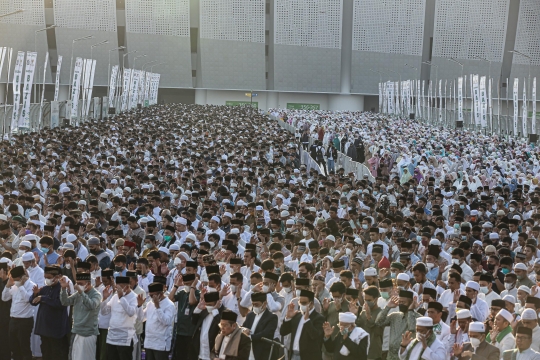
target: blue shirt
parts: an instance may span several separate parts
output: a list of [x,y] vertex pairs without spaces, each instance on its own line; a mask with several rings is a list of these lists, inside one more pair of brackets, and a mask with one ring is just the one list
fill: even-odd
[[[47,260],[49,265],[56,264],[58,259],[60,255],[54,251],[50,254],[47,254]],[[43,256],[40,258],[39,265],[42,269],[44,269],[46,265],[45,266],[44,256]]]
[[[45,286],[40,289],[38,295],[31,294],[30,302],[32,306],[40,305],[37,313],[34,332],[37,335],[55,338],[62,338],[69,332],[69,319],[67,307],[62,305],[60,298],[61,287],[59,281],[57,283],[51,286]],[[41,301],[37,304],[32,303],[34,299],[39,296],[41,296]]]

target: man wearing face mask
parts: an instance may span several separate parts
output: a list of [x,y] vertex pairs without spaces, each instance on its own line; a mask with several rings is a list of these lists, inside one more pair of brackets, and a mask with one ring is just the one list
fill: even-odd
[[[249,360],[265,360],[269,358],[271,348],[271,344],[262,340],[262,338],[273,339],[276,330],[278,326],[278,316],[269,311],[267,304],[267,298],[266,294],[260,293],[252,293],[251,296],[252,310],[247,315],[243,325],[244,333],[250,337],[252,342],[252,346]],[[274,358],[274,354],[271,358]]]
[[111,258],[110,258],[108,253],[100,247],[100,241],[99,239],[95,237],[91,237],[87,242],[90,253],[96,257],[99,263],[99,268],[104,269],[108,268],[111,262]]
[[485,341],[485,328],[483,323],[479,322],[471,322],[469,325],[469,341],[461,345],[457,344],[453,345],[453,352],[455,357],[459,360],[479,359],[494,360],[500,359],[500,352],[498,348]]
[[479,321],[483,322],[487,317],[489,313],[489,309],[485,301],[477,297],[480,289],[480,285],[474,281],[469,281],[466,283],[465,290],[466,296],[471,300],[472,304],[470,310],[472,317]]
[[216,338],[219,332],[219,324],[221,320],[221,313],[226,309],[222,305],[219,299],[219,293],[215,291],[204,293],[204,299],[200,301],[198,305],[193,312],[191,320],[195,327],[195,331],[192,340],[193,348],[198,359],[205,360],[211,360],[211,351],[214,347]]
[[300,312],[296,310],[294,304],[289,304],[287,314],[283,323],[280,329],[280,333],[283,337],[291,333],[291,344],[289,349],[289,359],[294,360],[309,359],[318,360],[322,359],[320,344],[321,344],[324,336],[322,326],[325,318],[314,310],[314,293],[307,290],[301,290],[299,298]]
[[[116,292],[108,302],[101,307],[102,314],[111,314],[106,343],[107,343],[107,356],[109,360],[127,360],[132,359],[133,345],[133,339],[136,333],[135,324],[137,317],[137,297],[131,289],[130,284],[129,277],[123,276],[117,276],[115,280],[116,282]],[[103,298],[107,299],[113,290],[112,288],[104,289]]]
[[521,315],[521,320],[517,322],[516,329],[520,327],[526,327],[532,330],[532,340],[531,349],[539,353],[540,347],[540,328],[538,325],[538,317],[535,311],[529,308],[530,309],[525,309]]
[[69,329],[69,320],[67,307],[62,305],[60,299],[60,295],[61,287],[59,281],[61,274],[58,264],[45,267],[45,286],[40,288],[35,284],[30,302],[33,306],[40,305],[37,312],[34,334],[41,336],[41,352],[44,360],[53,359],[68,359],[69,340],[67,336]]
[[[368,332],[369,336],[369,351],[367,355],[367,359],[380,359],[382,356],[382,351],[384,348],[383,339],[388,339],[390,330],[388,327],[383,328],[375,324],[376,319],[381,310],[377,303],[380,298],[380,291],[374,286],[370,286],[363,290],[364,294],[364,304],[358,317],[355,323],[361,328]],[[386,344],[386,351],[388,347],[388,344]],[[352,308],[356,307],[356,303],[353,307]]]
[[416,319],[416,336],[413,340],[413,333],[410,331],[405,332],[402,336],[402,340],[400,344],[399,357],[400,360],[418,360],[423,359],[438,360],[442,360],[446,359],[447,353],[443,344],[438,340],[433,331],[433,320],[429,317],[420,317]]
[[[333,359],[337,360],[348,359],[365,359],[367,358],[370,339],[369,334],[361,328],[356,326],[355,324],[357,316],[350,312],[344,312],[339,314],[339,321],[338,328],[335,326],[331,326],[329,322],[325,322],[323,325],[324,337],[324,343],[325,347],[329,353],[333,353]],[[337,336],[331,336],[339,329]]]
[[175,279],[174,287],[169,294],[169,299],[174,302],[178,303],[177,317],[176,322],[176,336],[174,358],[176,360],[192,360],[196,357],[195,350],[192,345],[192,338],[195,331],[195,324],[192,324],[191,317],[200,299],[200,292],[196,287],[196,281],[195,274],[189,274],[181,275],[179,274]]
[[[389,360],[394,360],[398,359],[399,349],[400,342],[402,338],[402,334],[406,331],[414,332],[416,330],[413,325],[420,314],[413,310],[419,306],[413,298],[413,293],[406,290],[400,290],[399,297],[392,297],[384,309],[379,314],[376,319],[375,324],[382,327],[389,326],[390,328],[389,341],[389,348],[387,358]],[[390,310],[394,308],[399,308],[399,311],[394,313],[389,314]]]
[[39,265],[43,270],[48,264],[56,264],[59,257],[59,254],[54,250],[53,246],[54,242],[51,236],[43,236],[39,241],[40,249],[44,255],[40,258]]
[[74,234],[70,234],[66,236],[66,241],[74,246],[74,250],[77,255],[78,258],[82,259],[86,259],[87,255],[88,257],[88,252],[87,248],[80,243],[77,237],[78,236]]
[[102,298],[100,292],[91,286],[91,278],[89,273],[78,273],[76,276],[76,291],[68,297],[67,290],[69,286],[69,282],[65,277],[61,277],[59,281],[62,289],[60,293],[60,298],[62,306],[73,306],[73,321],[71,333],[75,335],[72,341],[72,346],[71,359],[92,360],[96,358],[96,340],[99,333],[98,328],[98,315]]

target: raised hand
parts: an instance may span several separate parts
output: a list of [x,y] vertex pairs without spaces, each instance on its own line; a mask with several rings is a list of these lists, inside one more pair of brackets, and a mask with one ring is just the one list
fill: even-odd
[[177,274],[174,280],[174,285],[178,287],[179,287],[184,285],[183,280],[183,278],[181,274]]
[[60,284],[63,289],[68,288],[69,284],[68,279],[64,276],[60,278],[59,281]]
[[458,289],[453,292],[453,302],[455,305],[458,301],[461,294],[460,290]]
[[353,314],[357,315],[358,313],[359,308],[354,301],[350,303],[349,304],[349,312],[353,313]]
[[459,344],[455,343],[453,346],[453,355],[457,357],[461,355],[463,351],[463,344]]
[[324,298],[326,299],[323,299],[323,309],[324,311],[328,311],[329,306],[330,304],[330,300],[328,298]]
[[33,293],[35,297],[38,293],[39,293],[40,289],[37,285],[34,285],[33,289]]
[[137,297],[137,301],[138,307],[142,306],[144,304],[145,300],[145,298],[144,294],[139,294]]
[[412,334],[410,331],[406,331],[402,336],[401,346],[407,347],[409,344],[412,340]]
[[202,310],[204,310],[206,308],[206,304],[203,297],[201,297],[201,299],[197,307]]
[[390,299],[386,306],[390,308],[394,308],[398,307],[399,302],[399,298],[395,296],[391,298]]
[[231,291],[230,290],[230,286],[229,284],[225,284],[227,285],[223,286],[220,292],[220,298],[221,298],[228,295]]
[[298,312],[299,311],[295,310],[295,305],[292,303],[290,303],[287,308],[286,318],[287,317],[289,319],[293,318]]
[[323,329],[325,338],[327,338],[331,337],[335,329],[335,326],[331,326],[329,322],[325,322],[324,324],[323,322]]
[[450,328],[451,334],[455,335],[456,334],[457,334],[456,320],[452,320],[451,323]]

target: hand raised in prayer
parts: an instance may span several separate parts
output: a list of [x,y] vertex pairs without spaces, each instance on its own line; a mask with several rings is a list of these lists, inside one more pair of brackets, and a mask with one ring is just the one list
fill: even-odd
[[254,289],[253,287],[252,292],[262,292],[263,283],[261,282],[254,286]]
[[534,297],[535,297],[538,292],[538,288],[537,285],[535,285],[531,287],[531,296]]
[[116,291],[119,299],[123,297],[124,295],[124,290],[121,286],[117,284],[116,287]]
[[414,296],[413,301],[409,307],[409,310],[413,310],[417,308],[418,308],[419,305],[417,296]]
[[145,301],[145,295],[143,294],[139,294],[137,297],[137,303],[139,307],[143,305]]
[[457,357],[458,357],[462,354],[463,350],[463,344],[459,344],[455,343],[453,346],[453,355]]
[[183,284],[183,278],[181,274],[177,274],[174,280],[174,285],[178,287],[183,286],[184,282]]
[[38,296],[34,298],[32,302],[33,304],[37,304],[40,303],[41,300],[41,296]]
[[332,335],[335,329],[335,326],[330,326],[332,325],[328,322],[324,322],[323,325],[323,330],[325,339],[326,338],[330,338]]
[[220,292],[220,298],[224,298],[223,297],[228,295],[231,291],[230,290],[230,286],[229,284],[225,284],[227,285],[223,286]]
[[490,330],[490,335],[492,344],[494,344],[496,341],[497,335],[498,337],[499,331],[497,325],[493,324],[493,327],[491,331]]
[[391,297],[389,302],[387,303],[387,307],[391,308],[395,308],[398,307],[399,302],[399,298],[396,296],[392,297]]
[[292,319],[298,312],[299,311],[295,310],[295,305],[292,303],[290,303],[287,308],[286,318],[288,319]]
[[221,265],[219,268],[220,275],[223,276],[226,272],[226,267],[225,265]]
[[201,299],[198,305],[197,304],[197,308],[202,309],[200,310],[204,310],[206,308],[206,304],[203,297],[201,297]]
[[349,312],[353,313],[353,314],[357,315],[358,313],[359,308],[354,301],[349,303]]
[[371,320],[371,311],[369,305],[368,306],[367,302],[364,302],[363,308],[365,312],[367,320]]
[[34,285],[33,289],[33,293],[35,297],[39,292],[40,290],[41,289],[37,286],[39,285]]
[[128,269],[132,271],[136,270],[135,269],[135,264],[136,263],[132,262],[128,265]]
[[456,290],[454,290],[453,295],[453,302],[455,305],[458,301],[461,294],[460,290],[458,289]]
[[405,347],[409,345],[409,344],[412,340],[412,334],[410,331],[406,331],[402,336],[401,346]]
[[330,299],[326,298],[324,299],[323,300],[323,309],[324,311],[328,311],[328,310],[330,303]]
[[101,276],[99,276],[95,278],[95,288],[99,288],[97,287],[101,286],[102,282]]

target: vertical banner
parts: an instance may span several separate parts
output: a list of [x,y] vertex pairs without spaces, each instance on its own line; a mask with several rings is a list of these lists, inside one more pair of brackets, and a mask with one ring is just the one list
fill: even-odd
[[[379,112],[383,113],[382,112],[382,85],[383,84],[379,83]],[[146,80],[144,83],[146,84]]]
[[98,120],[100,119],[101,113],[101,105],[100,100],[102,100],[98,97],[94,97],[96,98],[93,98],[93,119]]
[[[2,73],[3,68],[4,64],[5,56],[7,54],[8,50],[8,48],[6,47],[0,47],[0,76]],[[1,102],[3,102],[1,98],[0,101]]]
[[59,87],[60,81],[60,77],[62,61],[62,57],[63,56],[59,55],[57,64],[56,73],[55,85],[54,100],[52,101],[58,101]]
[[108,107],[114,107],[114,102],[116,87],[116,82],[119,66],[115,64],[112,68],[109,88],[109,92]]
[[523,86],[523,94],[522,115],[522,132],[523,130],[522,136],[525,137],[527,136],[527,122],[528,114],[527,97],[526,93],[527,83],[526,79],[524,79]]
[[23,103],[20,117],[18,127],[21,128],[30,128],[30,107],[31,99],[32,87],[36,64],[37,58],[37,52],[27,52],[25,71],[25,81],[23,91]]
[[[91,60],[91,67],[90,74],[88,82],[87,99],[87,107],[86,109],[85,116],[88,116],[91,102],[92,102],[92,98],[93,86],[95,71],[96,64],[96,60]],[[95,115],[94,113],[94,118],[96,118]]]
[[422,116],[426,117],[425,116],[425,80],[422,80],[421,94],[422,102],[422,108],[421,113],[422,111]]
[[387,105],[389,115],[394,113],[394,104],[393,100],[394,96],[394,83],[389,81],[387,83],[387,87],[388,93],[387,100],[388,104]]
[[447,99],[448,101],[447,94],[447,80],[445,80],[444,89],[444,98],[443,96],[444,102],[444,118],[445,124],[447,121]]
[[400,114],[401,110],[400,103],[400,84],[399,82],[395,82],[395,91],[396,101],[395,110],[395,114]]
[[488,90],[488,102],[489,116],[488,121],[489,119],[490,128],[493,133],[494,129],[493,122],[493,118],[492,95],[492,78],[489,79]]
[[82,102],[81,117],[83,118],[87,115],[88,103],[92,100],[88,98],[89,81],[90,81],[92,65],[92,59],[84,59],[83,63],[83,67],[82,90]]
[[41,127],[43,108],[44,97],[45,89],[45,83],[46,71],[48,63],[49,57],[49,52],[47,51],[45,59],[43,77],[43,86],[40,99],[40,108],[38,124],[38,128],[40,129]]
[[439,89],[438,87],[439,94],[439,112],[438,119],[439,123],[442,123],[442,79],[439,79]]
[[51,128],[55,128],[59,126],[60,110],[59,102],[57,101],[52,101],[50,111],[51,111],[50,120],[50,126]]
[[[387,94],[388,96],[387,89],[387,83],[385,82],[383,83],[382,84],[384,97],[383,98],[382,107],[383,105],[382,112],[385,114],[387,114]],[[146,78],[147,83],[145,89],[145,102],[148,102],[148,80],[150,75],[148,72]]]
[[102,98],[101,115],[100,119],[103,119],[108,118],[108,108],[109,100],[107,96],[105,96]]
[[487,126],[487,108],[486,87],[486,78],[487,77],[483,76],[480,79],[480,104],[481,124],[482,128],[486,128]]
[[139,70],[134,70],[132,81],[131,90],[130,109],[136,108],[138,103],[138,97],[139,91],[141,71]]
[[71,104],[70,119],[76,119],[78,115],[78,108],[80,88],[81,79],[83,63],[83,59],[78,57],[75,62],[74,70],[73,75],[72,92],[71,97]]
[[161,74],[154,74],[154,90],[152,100],[150,103],[153,104],[157,104],[159,87],[160,75]]
[[472,78],[472,85],[473,103],[474,115],[475,125],[480,125],[481,123],[481,113],[479,99],[480,101],[479,92],[479,76],[477,75],[473,75]]
[[471,73],[469,76],[470,89],[471,93],[471,102],[470,119],[470,123],[473,124],[473,119],[475,115],[474,106],[474,97],[473,80],[473,76]]
[[[145,87],[145,92],[144,97],[145,101],[149,101],[149,97],[151,84],[152,79],[154,75],[153,73],[146,72]],[[386,82],[385,85],[386,87]]]
[[428,102],[427,106],[428,118],[428,123],[431,119],[432,105],[432,82],[430,79],[428,86]]
[[19,51],[18,53],[14,70],[13,87],[13,98],[14,104],[12,115],[12,123],[11,127],[12,131],[16,131],[18,127],[20,104],[21,95],[20,87],[22,80],[22,75],[24,64],[25,54],[23,51]]
[[514,108],[513,125],[513,135],[517,137],[518,131],[518,115],[519,117],[518,111],[519,113],[518,104],[518,99],[519,79],[517,78],[514,79],[513,94],[513,104]]
[[127,68],[125,68],[123,72],[123,90],[122,94],[121,111],[125,111],[127,108],[127,98],[129,90],[129,86],[131,78],[131,69]]
[[532,118],[531,120],[532,124],[531,128],[532,134],[536,134],[536,77],[533,78],[532,87],[532,92],[531,96],[532,106]]

